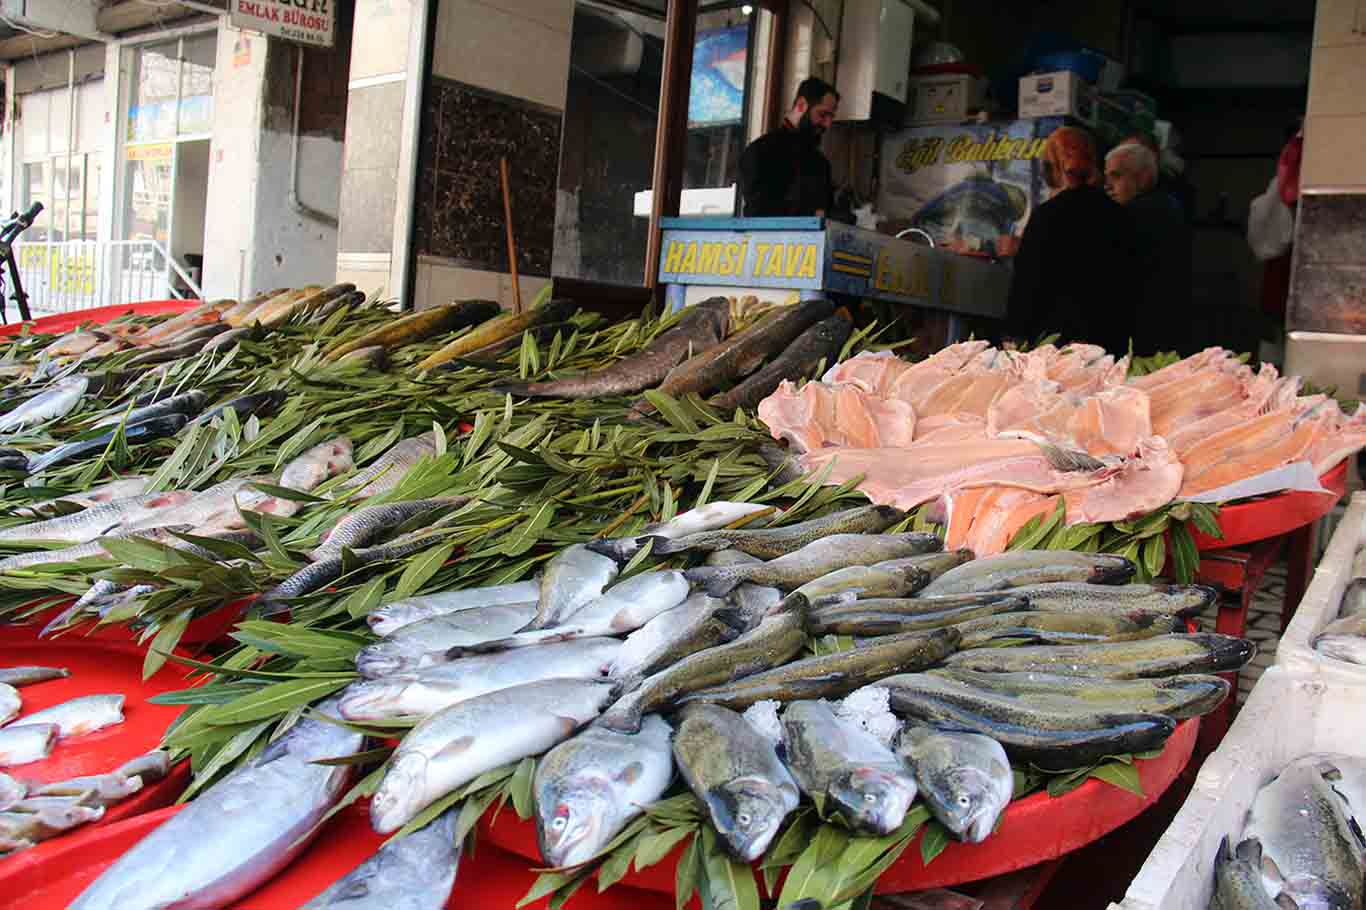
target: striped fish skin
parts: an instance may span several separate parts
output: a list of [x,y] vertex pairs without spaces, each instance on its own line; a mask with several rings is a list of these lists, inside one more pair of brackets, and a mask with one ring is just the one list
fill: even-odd
[[66,516],[0,529],[0,541],[8,542],[31,541],[63,541],[75,544],[82,544],[120,528],[131,526],[160,512],[176,508],[190,501],[196,495],[189,491],[170,491],[162,493],[146,494],[93,507]]

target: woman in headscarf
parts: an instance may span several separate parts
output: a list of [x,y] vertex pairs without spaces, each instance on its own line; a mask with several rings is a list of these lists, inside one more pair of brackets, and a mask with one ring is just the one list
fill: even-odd
[[1007,336],[1032,344],[1044,335],[1059,333],[1061,342],[1076,341],[1102,345],[1117,357],[1127,352],[1135,324],[1135,308],[1137,301],[1133,232],[1122,208],[1103,192],[1095,144],[1087,131],[1074,127],[1060,127],[1049,136],[1042,156],[1044,181],[1054,192],[1030,215],[1015,258],[1007,313]]

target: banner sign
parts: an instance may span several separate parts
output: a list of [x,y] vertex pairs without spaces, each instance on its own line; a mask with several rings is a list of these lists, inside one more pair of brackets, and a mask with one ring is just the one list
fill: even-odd
[[335,7],[338,0],[230,0],[230,23],[235,28],[253,31],[298,43],[331,48],[335,40]]
[[820,288],[822,279],[825,233],[821,231],[764,231],[760,232],[671,230],[665,231],[659,280],[663,283],[683,283],[774,288]]

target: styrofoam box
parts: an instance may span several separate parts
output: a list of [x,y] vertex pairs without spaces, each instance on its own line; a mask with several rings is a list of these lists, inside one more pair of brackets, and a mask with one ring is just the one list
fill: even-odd
[[1207,910],[1214,884],[1214,862],[1222,837],[1240,838],[1248,811],[1258,791],[1294,759],[1312,753],[1344,753],[1366,757],[1366,687],[1326,685],[1321,679],[1301,677],[1275,666],[1264,673],[1217,750],[1206,761],[1186,802],[1156,845],[1119,904],[1111,904],[1110,910]]
[[1356,686],[1366,692],[1366,667],[1324,656],[1312,648],[1313,643],[1324,627],[1338,617],[1342,595],[1352,576],[1353,559],[1366,534],[1366,491],[1354,494],[1343,518],[1338,522],[1330,543],[1314,573],[1310,584],[1277,648],[1276,664],[1291,672],[1336,685]]

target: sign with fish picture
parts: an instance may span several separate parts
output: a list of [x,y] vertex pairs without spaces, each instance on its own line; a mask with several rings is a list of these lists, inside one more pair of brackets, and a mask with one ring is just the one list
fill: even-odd
[[1042,175],[1041,158],[1046,138],[1064,122],[1062,118],[1038,118],[986,124],[942,124],[909,128],[883,138],[878,209],[887,219],[883,227],[895,232],[910,228],[922,229],[932,237],[936,246],[962,254],[997,258],[1014,255],[1030,212],[1047,197]]

